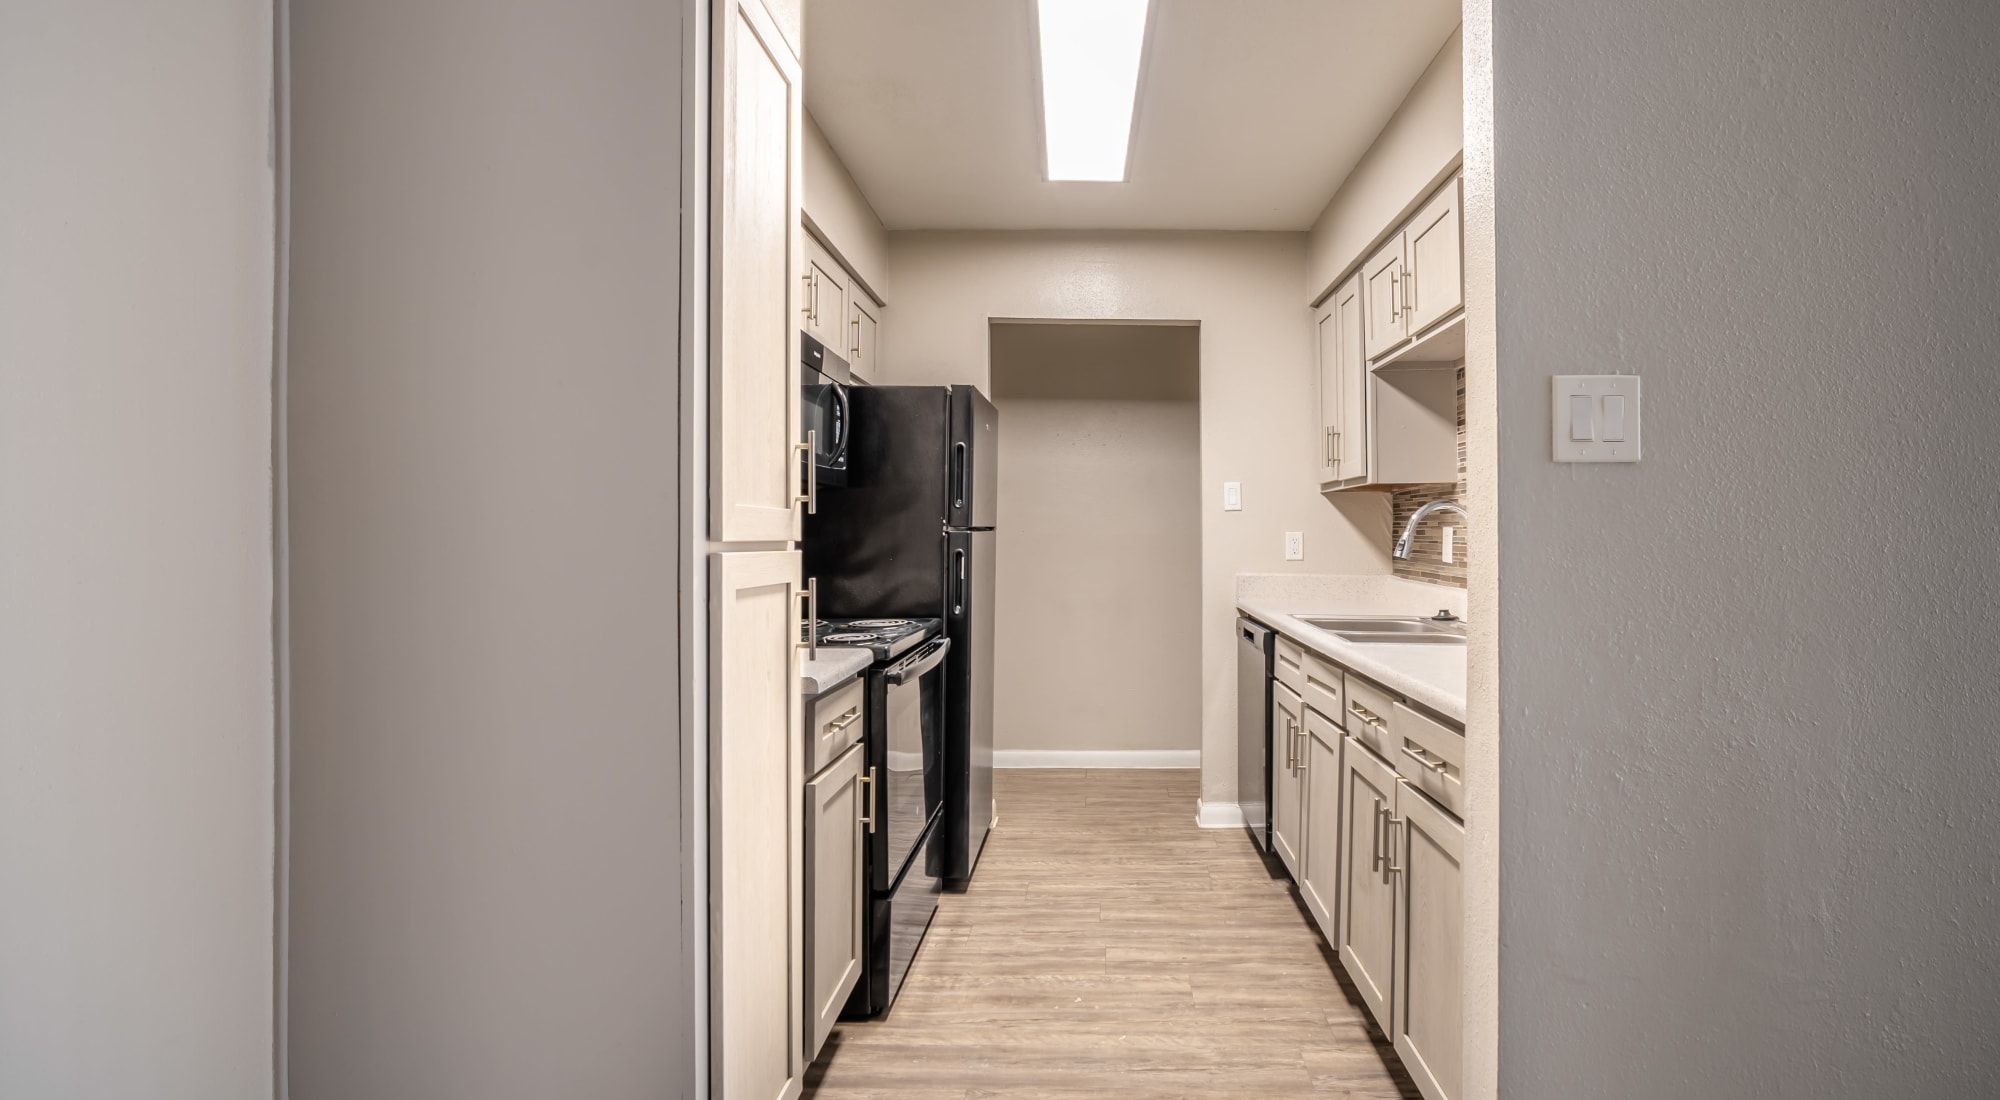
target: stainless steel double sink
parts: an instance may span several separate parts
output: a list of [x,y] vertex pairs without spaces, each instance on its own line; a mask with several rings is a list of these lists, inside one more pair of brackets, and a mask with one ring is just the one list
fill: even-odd
[[1464,646],[1466,641],[1463,622],[1459,620],[1440,621],[1421,618],[1363,618],[1298,616],[1301,622],[1326,630],[1347,641],[1358,644],[1435,645]]

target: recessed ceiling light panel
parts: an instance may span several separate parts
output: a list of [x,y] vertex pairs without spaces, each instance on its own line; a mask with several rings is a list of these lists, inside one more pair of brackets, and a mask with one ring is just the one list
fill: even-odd
[[1137,86],[1146,35],[1149,0],[1037,0],[1047,179],[1051,181],[1124,181]]

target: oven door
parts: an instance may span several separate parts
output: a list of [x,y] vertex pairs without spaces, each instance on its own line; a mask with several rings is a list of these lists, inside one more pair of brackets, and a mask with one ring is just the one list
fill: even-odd
[[952,642],[941,637],[932,639],[879,674],[883,693],[876,712],[882,716],[874,796],[880,857],[870,861],[870,888],[889,892],[903,875],[933,819],[938,815],[942,800],[943,662]]

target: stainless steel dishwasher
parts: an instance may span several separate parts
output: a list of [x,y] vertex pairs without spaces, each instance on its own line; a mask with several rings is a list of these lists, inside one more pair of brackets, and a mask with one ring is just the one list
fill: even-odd
[[1273,631],[1255,620],[1240,617],[1236,622],[1238,654],[1238,695],[1239,717],[1238,744],[1238,802],[1253,839],[1264,851],[1269,849],[1271,775],[1269,765]]

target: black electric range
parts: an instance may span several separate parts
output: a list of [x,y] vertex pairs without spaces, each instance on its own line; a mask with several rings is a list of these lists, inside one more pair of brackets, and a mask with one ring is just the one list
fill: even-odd
[[864,973],[842,1014],[851,1017],[877,1017],[890,1007],[934,913],[943,882],[942,849],[938,844],[944,796],[945,659],[953,643],[944,636],[941,618],[833,618],[814,622],[814,642],[821,646],[848,646],[868,649],[875,660],[863,675],[868,710],[863,741],[868,809],[862,868],[869,896],[863,912]]
[[878,663],[897,658],[942,631],[943,621],[937,618],[835,618],[814,620],[814,643],[820,646],[843,646],[869,649]]

